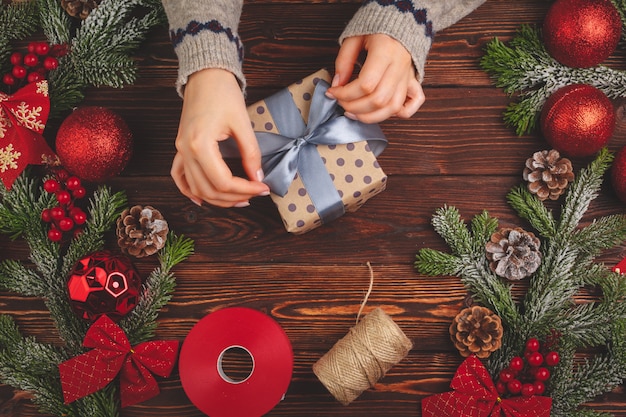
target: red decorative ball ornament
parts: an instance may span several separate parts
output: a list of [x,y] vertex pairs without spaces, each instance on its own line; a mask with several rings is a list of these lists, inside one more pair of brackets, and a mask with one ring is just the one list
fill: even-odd
[[611,174],[612,186],[617,196],[622,202],[626,203],[626,147],[624,147],[618,151],[613,162],[611,170]]
[[85,180],[98,183],[103,182],[119,174],[127,165],[132,155],[132,134],[126,123],[121,116],[107,108],[91,106],[77,109],[65,119],[59,128],[56,139],[56,151],[62,165],[73,174]]
[[106,251],[93,253],[79,260],[75,265],[70,275],[67,285],[69,293],[70,303],[76,314],[82,318],[93,322],[105,314],[113,320],[117,321],[126,315],[137,305],[142,283],[139,274],[127,257],[120,255],[114,255]]
[[610,0],[557,0],[550,8],[544,20],[542,32],[546,48],[552,57],[564,65],[577,68],[586,68],[595,66],[607,59],[616,48],[621,36],[622,25],[620,16],[616,8]]
[[551,95],[544,105],[541,114],[541,127],[544,137],[551,146],[560,152],[571,157],[583,157],[593,155],[606,145],[613,134],[616,122],[613,104],[602,91],[592,86],[584,84],[573,84],[561,88]]

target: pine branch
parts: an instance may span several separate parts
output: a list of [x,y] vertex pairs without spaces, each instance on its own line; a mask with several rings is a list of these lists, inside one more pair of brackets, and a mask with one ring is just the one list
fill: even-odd
[[36,0],[40,17],[41,25],[44,34],[50,43],[54,45],[63,44],[67,44],[71,41],[72,35],[72,22],[70,16],[59,6],[59,2],[56,0]]
[[455,207],[446,207],[438,209],[433,217],[431,222],[435,230],[446,242],[451,247],[453,254],[458,255],[467,254],[472,252],[472,239],[470,234],[458,211]]
[[137,306],[120,322],[120,326],[124,329],[132,345],[148,340],[153,337],[157,326],[156,320],[160,309],[167,304],[171,298],[176,285],[176,280],[170,269],[190,256],[194,251],[193,240],[170,233],[159,255],[160,267],[156,268],[148,277],[143,286],[142,293]]
[[581,229],[575,231],[571,239],[571,244],[576,246],[579,251],[589,257],[592,258],[600,254],[602,250],[614,247],[622,243],[626,238],[626,215],[612,215],[593,220],[591,224]]
[[515,128],[517,135],[529,133],[536,128],[539,114],[547,98],[558,89],[566,85],[578,83],[592,85],[603,91],[610,98],[626,97],[626,71],[612,69],[604,66],[598,66],[590,68],[572,68],[562,65],[550,56],[540,38],[540,31],[527,25],[522,25],[508,46],[496,38],[487,44],[485,53],[480,62],[481,67],[495,79],[495,84],[509,94],[519,93],[521,100],[517,103],[510,104],[504,115],[504,120],[507,125]]
[[462,269],[463,265],[462,260],[456,256],[452,255],[428,248],[424,248],[419,251],[416,256],[416,260],[414,266],[421,274],[433,276],[451,276],[458,275]]
[[11,291],[26,296],[45,297],[49,292],[49,287],[46,281],[36,272],[31,269],[26,267],[20,262],[13,260],[5,260],[0,263],[0,288],[5,291]]
[[8,72],[9,66],[8,58],[11,52],[11,48],[10,41],[23,38],[33,33],[36,29],[38,22],[34,3],[30,2],[19,2],[8,4],[0,3],[0,71],[4,73]]
[[556,223],[552,213],[534,194],[530,193],[526,187],[520,185],[509,192],[507,196],[507,200],[513,209],[515,209],[519,216],[528,221],[536,231],[538,231],[543,237],[550,238],[555,236],[556,232]]

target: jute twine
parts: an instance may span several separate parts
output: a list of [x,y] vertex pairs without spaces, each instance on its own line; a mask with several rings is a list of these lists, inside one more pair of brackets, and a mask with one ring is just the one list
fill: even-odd
[[[343,405],[348,405],[366,390],[374,386],[386,373],[390,369],[404,358],[412,348],[412,343],[394,321],[381,308],[375,308],[359,322],[357,317],[357,324],[324,355],[313,366],[314,373],[331,394]],[[369,263],[370,269],[370,294],[373,281],[373,274]],[[367,300],[367,295],[359,313]]]

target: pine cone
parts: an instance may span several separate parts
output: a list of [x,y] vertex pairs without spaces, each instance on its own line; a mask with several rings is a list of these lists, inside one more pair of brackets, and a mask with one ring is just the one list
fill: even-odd
[[527,232],[520,228],[504,228],[492,234],[490,241],[486,245],[486,254],[487,258],[490,262],[490,268],[499,276],[504,277],[510,280],[520,280],[528,276],[537,270],[541,262],[541,253],[539,252],[540,242],[538,238],[531,232]]
[[465,357],[475,354],[478,358],[485,358],[501,347],[503,332],[502,323],[500,317],[487,308],[476,305],[462,310],[454,319],[449,328],[451,339],[462,356]]
[[70,16],[79,18],[84,20],[88,17],[92,10],[98,7],[102,0],[61,0],[61,6]]
[[556,200],[564,193],[569,183],[573,181],[574,175],[571,161],[566,158],[561,158],[557,150],[554,149],[535,152],[532,157],[526,160],[523,176],[524,180],[528,181],[528,188],[531,193],[536,194],[539,199],[543,201],[547,199]]
[[126,209],[117,220],[117,230],[118,244],[122,251],[128,254],[139,258],[151,255],[155,253],[164,246],[169,230],[168,225],[159,211],[150,206],[141,207],[143,206],[136,205],[129,209]]

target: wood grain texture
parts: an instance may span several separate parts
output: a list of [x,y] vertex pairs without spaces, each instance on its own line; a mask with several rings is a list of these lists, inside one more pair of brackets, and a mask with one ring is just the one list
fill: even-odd
[[[269,314],[281,324],[293,345],[295,359],[293,379],[285,398],[268,416],[419,417],[421,397],[448,390],[448,384],[461,360],[449,340],[447,327],[463,304],[466,293],[457,277],[422,277],[413,268],[414,255],[422,247],[448,250],[429,224],[433,212],[444,205],[456,206],[465,220],[486,209],[505,226],[525,226],[506,203],[506,193],[520,182],[524,161],[535,151],[548,148],[538,132],[520,137],[502,123],[502,113],[512,98],[506,96],[478,66],[486,43],[495,37],[510,39],[521,24],[540,24],[550,3],[542,0],[491,0],[454,26],[438,33],[426,66],[424,89],[428,99],[421,110],[409,120],[390,120],[380,124],[391,143],[378,160],[389,177],[387,190],[354,213],[299,237],[287,233],[270,198],[256,198],[248,209],[227,209],[195,205],[180,195],[168,175],[182,102],[173,89],[178,64],[165,28],[155,30],[137,55],[140,77],[134,85],[119,89],[90,89],[83,105],[104,105],[122,114],[135,136],[135,154],[123,175],[108,182],[114,190],[126,190],[130,204],[150,204],[160,209],[174,230],[195,240],[196,254],[175,269],[178,284],[173,298],[160,315],[158,338],[183,340],[195,323],[210,312],[229,306],[247,306]],[[239,32],[246,45],[247,100],[250,104],[323,67],[332,69],[338,46],[336,39],[361,1],[357,0],[263,0],[246,3]],[[415,343],[414,349],[375,386],[347,408],[336,402],[311,372],[312,364],[352,327],[369,281],[368,261],[373,265],[375,284],[365,311],[381,306]],[[43,301],[4,292],[0,294],[0,312],[13,315],[24,333],[45,342],[61,343]],[[176,372],[170,379],[159,379],[162,392],[158,397],[122,411],[122,417],[166,416],[195,417],[204,415],[188,401]],[[0,385],[0,416],[39,416],[26,395]],[[583,221],[624,211],[607,182]],[[626,388],[622,386],[588,404],[595,409],[626,417]],[[28,249],[24,243],[0,235],[0,259],[28,259]],[[618,125],[610,149],[626,145],[624,102],[616,100]],[[626,255],[624,246],[603,254],[601,260],[611,265]],[[606,64],[626,69],[624,49],[619,49]],[[136,261],[140,273],[147,274],[157,263],[153,258]],[[237,161],[230,161],[234,171],[242,173]],[[516,295],[522,297],[524,285],[515,288]],[[589,160],[574,160],[577,169]],[[54,122],[46,134],[54,137]]]

